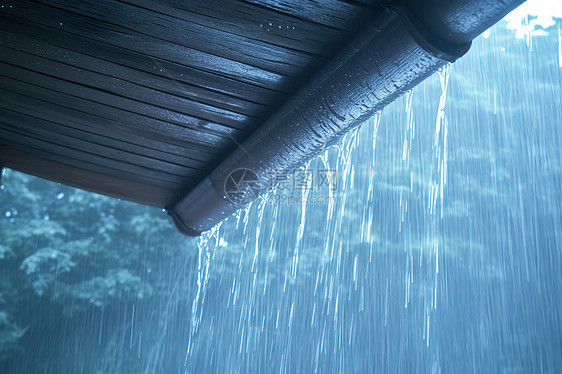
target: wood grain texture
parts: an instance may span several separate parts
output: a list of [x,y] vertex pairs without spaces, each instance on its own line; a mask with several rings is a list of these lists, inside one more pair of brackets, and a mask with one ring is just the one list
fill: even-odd
[[[277,104],[287,98],[290,91],[290,86],[284,91],[282,85],[274,87],[261,87],[250,82],[244,82],[234,77],[228,77],[197,69],[188,65],[170,62],[160,57],[151,56],[102,43],[52,27],[48,27],[29,21],[3,14],[0,24],[1,35],[0,42],[13,48],[19,48],[38,55],[43,55],[46,45],[51,49],[58,50],[58,54],[64,56],[66,52],[83,54],[86,59],[97,59],[137,71],[148,76],[153,75],[165,80],[169,87],[185,84],[189,84],[262,104]],[[105,71],[104,65],[99,67]]]
[[[112,123],[110,120],[79,111],[25,96],[12,92],[0,91],[0,108],[14,115],[23,115],[39,120],[66,127],[63,131],[72,132],[76,130],[91,134],[100,140],[103,144],[114,145],[121,149],[140,154],[156,159],[182,165],[186,165],[191,168],[207,172],[211,166],[208,161],[214,154],[210,152],[206,153],[188,148],[180,147],[170,143],[139,135],[123,127],[118,123]],[[20,120],[25,121],[25,117]],[[19,127],[19,123],[14,126]]]
[[90,154],[103,157],[105,165],[112,165],[119,170],[118,164],[126,169],[135,168],[141,171],[143,175],[148,175],[152,172],[159,178],[163,180],[177,181],[178,178],[196,176],[198,169],[149,156],[147,151],[139,147],[126,146],[120,142],[95,134],[41,119],[0,108],[0,129],[28,135],[44,141],[74,148],[84,153],[85,159]]
[[[258,66],[257,62],[252,64],[253,53],[246,49],[241,52],[234,50],[226,56],[212,53],[175,43],[147,34],[140,33],[127,27],[74,13],[51,6],[35,3],[26,0],[22,0],[10,13],[15,16],[17,20],[26,20],[56,29],[63,33],[85,37],[99,43],[104,47],[117,48],[123,51],[130,51],[142,54],[153,58],[157,57],[161,59],[218,75],[233,78],[263,87],[267,87],[281,81],[288,85],[296,85],[296,78],[290,75],[284,76],[282,72],[275,71],[271,62],[265,67]],[[115,7],[116,17],[126,19],[127,15]],[[206,44],[213,45],[216,41],[209,39]]]
[[[307,21],[281,12],[277,9],[269,8],[241,1],[210,0],[204,1],[160,0],[122,0],[122,2],[147,9],[180,19],[187,22],[205,26],[275,45],[306,52],[316,55],[328,57],[333,55],[342,43],[350,37],[353,33],[336,29],[332,26],[319,24],[315,20]],[[321,7],[317,12],[324,12]]]
[[93,192],[156,207],[164,208],[172,206],[181,193],[172,190],[132,181],[126,178],[113,177],[86,169],[67,165],[43,158],[35,154],[0,145],[0,161],[3,166],[39,177]]
[[244,0],[245,2],[270,9],[287,14],[299,19],[324,25],[343,30],[352,31],[356,32],[359,26],[369,19],[372,15],[373,8],[359,2],[351,2],[335,0],[315,0],[299,1],[277,0]]

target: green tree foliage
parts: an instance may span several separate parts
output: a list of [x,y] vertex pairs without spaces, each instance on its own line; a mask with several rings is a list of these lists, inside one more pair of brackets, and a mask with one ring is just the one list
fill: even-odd
[[153,272],[157,272],[160,265],[172,262],[182,249],[177,244],[180,238],[170,221],[161,211],[61,185],[7,169],[4,176],[5,183],[0,193],[0,361],[18,350],[25,350],[18,343],[37,321],[34,310],[62,321],[93,309],[103,309],[114,303],[136,302],[148,298],[163,299],[169,290],[162,286]]

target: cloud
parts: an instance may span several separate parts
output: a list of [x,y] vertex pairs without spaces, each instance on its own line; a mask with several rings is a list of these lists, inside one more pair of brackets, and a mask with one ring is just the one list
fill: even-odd
[[507,24],[507,28],[514,31],[517,38],[523,38],[530,35],[532,36],[547,35],[546,29],[556,25],[556,18],[562,18],[562,2],[550,0],[528,0],[505,17]]

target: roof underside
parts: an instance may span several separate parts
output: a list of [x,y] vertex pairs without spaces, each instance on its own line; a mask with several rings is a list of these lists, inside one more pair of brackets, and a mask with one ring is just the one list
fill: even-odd
[[195,1],[165,0],[61,0],[39,1],[19,0],[5,4],[0,11],[0,161],[2,165],[67,184],[120,198],[160,207],[171,207],[193,188],[295,92],[381,10],[373,1],[256,0],[236,1],[213,0]]

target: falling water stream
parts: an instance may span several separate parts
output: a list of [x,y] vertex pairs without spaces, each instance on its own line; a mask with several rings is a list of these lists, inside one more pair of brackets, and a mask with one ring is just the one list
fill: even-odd
[[[505,279],[507,269],[496,268],[493,258],[498,249],[487,248],[484,243],[497,234],[484,228],[471,211],[486,209],[459,195],[460,190],[470,194],[504,194],[496,181],[499,171],[493,169],[491,191],[467,182],[466,176],[483,179],[486,162],[496,163],[504,149],[478,147],[491,140],[490,122],[477,124],[482,111],[470,103],[470,96],[457,84],[450,99],[450,82],[455,80],[456,68],[446,64],[429,82],[409,92],[390,109],[378,114],[365,125],[347,134],[343,140],[309,163],[243,213],[245,224],[237,273],[230,275],[217,270],[216,277],[231,284],[228,298],[213,305],[212,320],[231,330],[216,332],[221,347],[210,346],[214,360],[208,366],[238,372],[323,372],[327,371],[354,372],[374,367],[385,372],[451,372],[451,357],[462,358],[465,350],[472,355],[476,346],[463,344],[463,339],[479,340],[490,353],[480,353],[479,360],[491,360],[496,354],[491,343],[495,328],[473,318],[468,318],[475,326],[455,338],[454,325],[473,309],[479,311],[472,298],[481,292],[499,295],[478,285],[486,279]],[[209,243],[214,249],[203,249],[204,259],[214,255],[216,241],[237,242],[240,230],[231,221],[199,243]],[[525,372],[524,366],[538,364],[536,353],[522,360],[512,357],[511,361],[500,360],[490,366],[504,371]],[[193,311],[203,310],[206,290],[208,273],[213,271],[213,263],[200,268]],[[498,117],[504,98],[496,96],[501,75],[490,75],[492,115]],[[187,348],[186,373],[201,367],[201,355]],[[203,339],[200,324],[192,323],[190,339]],[[531,36],[527,35],[525,46],[531,53],[538,53]],[[488,157],[468,154],[470,141]],[[524,238],[522,257],[528,269],[528,238]],[[463,285],[468,276],[479,271],[484,273],[473,278],[471,286]],[[472,361],[470,373],[485,367]],[[452,108],[448,114],[447,101],[461,101]],[[473,161],[484,163],[471,173]],[[496,213],[490,212],[480,218],[490,220]],[[408,356],[398,359],[403,349],[408,349]],[[462,72],[455,82],[463,82],[466,76]],[[501,126],[510,126],[508,119],[502,119]],[[488,311],[497,307],[491,298]],[[397,138],[402,140],[400,145],[391,143]],[[495,199],[496,210],[503,203]],[[510,346],[521,346],[515,339]],[[457,239],[451,232],[459,232]]]

